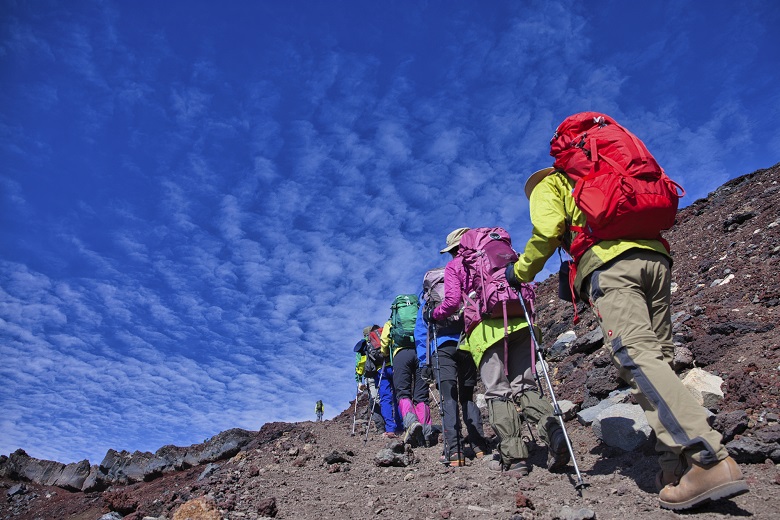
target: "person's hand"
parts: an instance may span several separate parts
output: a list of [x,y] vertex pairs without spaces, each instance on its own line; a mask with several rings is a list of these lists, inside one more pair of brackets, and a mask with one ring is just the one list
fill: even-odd
[[431,306],[426,305],[426,306],[423,312],[423,318],[425,322],[429,324],[434,323],[437,321],[433,318],[433,314],[434,308]]
[[421,370],[421,376],[424,381],[429,385],[435,381],[433,369],[430,365],[424,365]]
[[367,388],[365,384],[364,383],[360,383],[358,386],[358,390],[361,392],[365,391],[366,387]]
[[515,275],[514,269],[515,263],[511,263],[506,266],[505,272],[505,276],[508,284],[515,289],[520,290],[521,283]]

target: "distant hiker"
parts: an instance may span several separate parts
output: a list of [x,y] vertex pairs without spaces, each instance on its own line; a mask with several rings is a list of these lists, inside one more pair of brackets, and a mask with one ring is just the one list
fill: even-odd
[[363,378],[364,383],[369,390],[372,418],[378,429],[384,432],[383,436],[387,438],[395,438],[401,432],[400,421],[397,410],[397,403],[393,381],[393,369],[389,359],[382,353],[381,342],[382,328],[377,324],[363,328],[363,340],[355,346],[355,350],[366,356]]
[[414,330],[419,304],[417,296],[413,294],[404,294],[396,297],[391,307],[391,319],[383,326],[382,337],[382,352],[392,360],[394,373],[393,380],[401,419],[405,430],[404,441],[414,446],[428,447],[433,444],[433,432],[429,404],[429,389],[427,384],[422,378],[414,342]]
[[[512,283],[532,281],[559,246],[570,252],[575,261],[576,271],[571,284],[575,295],[589,303],[602,329],[606,344],[622,379],[630,384],[634,398],[641,405],[656,436],[660,470],[657,476],[660,506],[669,509],[685,509],[711,499],[726,498],[749,491],[740,470],[723,445],[721,435],[709,426],[705,409],[698,404],[670,367],[673,357],[671,311],[671,258],[668,244],[661,238],[660,231],[672,225],[677,206],[677,187],[668,179],[641,142],[606,115],[584,112],[568,118],[559,127],[551,142],[551,154],[556,159],[553,167],[537,171],[529,177],[525,185],[533,228],[532,235],[518,261],[507,269],[507,279]],[[610,235],[593,236],[598,224],[584,214],[582,208],[617,205],[617,201],[602,194],[611,192],[602,188],[598,196],[591,199],[588,191],[591,182],[610,183],[632,190],[630,204],[621,206],[627,213],[612,223],[623,227]],[[644,208],[663,213],[652,218],[641,216]],[[620,197],[622,192],[616,190],[613,197]]]
[[[524,317],[512,316],[481,319],[478,312],[468,312],[467,307],[464,311],[466,337],[462,347],[471,353],[485,387],[491,426],[499,437],[498,452],[488,464],[490,470],[521,478],[529,473],[528,449],[521,437],[525,419],[535,424],[540,437],[548,446],[548,469],[557,469],[568,464],[569,456],[564,435],[553,414],[552,406],[538,392],[533,378],[531,344],[527,323]],[[444,275],[445,291],[444,301],[431,312],[428,318],[438,322],[458,312],[464,302],[474,307],[474,295],[483,276],[465,267],[464,258],[468,252],[461,242],[479,239],[488,228],[458,228],[448,235],[443,253],[449,252],[453,257],[446,266]],[[522,415],[518,414],[516,406],[520,408]]]
[[318,400],[316,403],[315,407],[315,411],[317,419],[316,420],[317,422],[321,422],[323,417],[324,411],[324,406],[322,400]]

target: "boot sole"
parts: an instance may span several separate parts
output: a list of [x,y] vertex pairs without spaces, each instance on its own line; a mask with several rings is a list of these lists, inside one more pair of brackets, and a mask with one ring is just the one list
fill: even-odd
[[712,501],[730,498],[741,495],[749,491],[748,484],[743,480],[726,483],[711,489],[706,492],[699,495],[686,501],[678,503],[670,503],[659,499],[659,503],[661,508],[673,510],[681,510],[690,508],[708,501]]
[[[548,471],[552,471],[561,469],[567,466],[571,460],[570,455],[566,447],[565,449],[559,452],[554,453],[554,458],[553,456],[551,460],[548,455],[548,462],[547,467]],[[548,450],[550,449],[548,446]]]

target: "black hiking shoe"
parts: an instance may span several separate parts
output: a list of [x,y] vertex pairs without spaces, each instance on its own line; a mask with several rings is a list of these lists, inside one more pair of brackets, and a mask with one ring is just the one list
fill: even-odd
[[551,440],[548,448],[547,469],[551,471],[563,468],[570,462],[570,454],[566,442],[565,435],[562,429],[558,426],[553,432],[551,436]]
[[413,447],[421,446],[420,441],[424,442],[422,435],[422,430],[423,426],[420,422],[414,421],[406,430],[403,439],[404,443],[409,444]]
[[527,476],[529,473],[529,468],[527,459],[516,459],[506,463],[501,460],[500,456],[495,457],[488,462],[488,470],[501,473],[504,475],[516,478],[521,478]]

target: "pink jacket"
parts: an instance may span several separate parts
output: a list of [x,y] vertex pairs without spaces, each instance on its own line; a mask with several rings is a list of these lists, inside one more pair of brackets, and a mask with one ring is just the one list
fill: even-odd
[[467,276],[463,263],[462,257],[457,256],[445,265],[444,278],[444,285],[445,291],[444,298],[441,304],[434,309],[433,314],[434,320],[441,320],[459,311],[461,306],[463,290],[465,288]]

